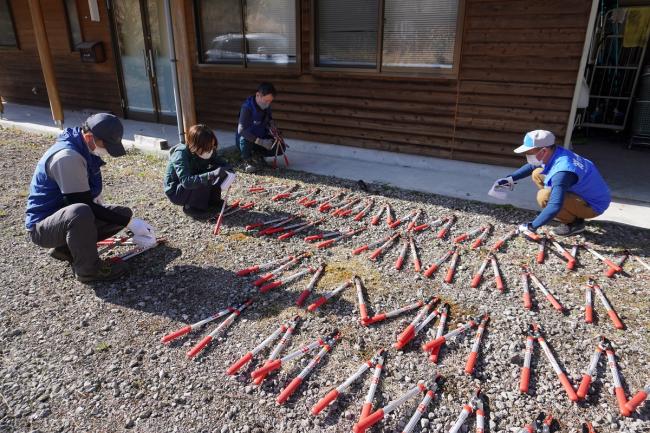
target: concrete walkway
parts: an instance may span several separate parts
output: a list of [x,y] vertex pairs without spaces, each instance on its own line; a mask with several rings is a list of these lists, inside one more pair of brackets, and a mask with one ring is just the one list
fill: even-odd
[[[488,196],[487,192],[495,179],[502,177],[511,172],[513,168],[491,165],[470,163],[327,144],[288,139],[291,169],[354,180],[362,179],[366,182],[381,183],[404,189],[431,193],[458,198],[500,204],[509,204],[520,208],[538,210],[535,198],[536,187],[528,180],[521,181],[509,195],[507,201],[501,201]],[[0,119],[0,125],[33,132],[56,135],[59,131],[54,125],[48,107],[38,107],[13,104],[5,104],[4,118]],[[650,229],[650,203],[625,199],[615,199],[609,209],[597,219],[617,222]],[[155,152],[153,148],[145,148],[136,144],[133,138],[135,134],[165,139],[171,146],[178,142],[178,134],[176,126],[129,120],[124,120],[125,131],[124,142],[127,147],[137,147],[144,151]],[[66,126],[80,125],[92,112],[65,111]],[[216,130],[222,150],[233,145],[233,132]]]

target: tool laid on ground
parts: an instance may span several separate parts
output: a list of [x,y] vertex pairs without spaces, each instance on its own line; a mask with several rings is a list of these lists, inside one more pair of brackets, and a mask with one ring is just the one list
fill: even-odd
[[538,247],[538,251],[536,257],[536,263],[541,264],[543,264],[545,260],[546,250],[547,239],[546,237],[542,237],[539,243]]
[[382,215],[389,205],[385,204],[381,206],[376,214],[372,217],[371,222],[372,225],[376,225],[378,224],[380,220]]
[[326,213],[333,209],[343,206],[351,200],[357,199],[354,197],[344,197],[344,192],[341,192],[341,196],[336,198],[337,199],[332,199],[320,204],[318,207],[319,212]]
[[287,257],[262,264],[256,265],[251,266],[247,268],[241,270],[236,273],[237,276],[243,276],[271,269],[280,265],[283,265],[289,262],[295,258],[294,256],[287,256]]
[[305,195],[296,201],[300,204],[302,204],[305,202],[311,201],[316,195],[320,193],[320,188],[313,188],[308,191],[306,195]]
[[486,256],[480,267],[473,277],[471,282],[470,287],[474,288],[478,287],[482,279],[485,270],[489,262],[491,263],[497,289],[501,292],[504,292],[505,288],[503,283],[503,279],[500,272],[496,257],[494,254],[490,253]]
[[[285,226],[290,222],[299,219],[304,215],[300,214],[298,215],[291,215],[274,224],[273,224],[266,228],[259,230],[258,235],[261,236],[273,234],[285,230]],[[300,225],[305,224],[304,222],[301,222]]]
[[319,243],[315,246],[319,249],[327,248],[337,242],[354,236],[366,230],[367,230],[367,225],[359,228],[350,230],[338,236],[333,239],[326,240]]
[[237,307],[229,307],[227,308],[215,313],[208,317],[200,321],[190,325],[187,325],[180,329],[171,333],[164,335],[161,340],[161,343],[167,344],[176,339],[191,332],[192,331],[210,322],[218,319],[234,312],[237,311]]
[[[408,390],[398,398],[390,402],[385,406],[362,418],[354,425],[352,429],[354,433],[362,433],[367,429],[371,427],[387,417],[387,415],[394,411],[403,404],[420,393],[428,393],[429,389],[428,385],[423,381],[419,381],[417,384]],[[435,381],[431,388],[434,392],[437,390],[437,384]],[[438,379],[438,375],[436,375],[436,382]]]
[[374,397],[379,383],[385,360],[385,352],[383,352],[378,358],[375,364],[372,375],[371,382],[363,402],[360,417],[360,419],[364,419],[372,412],[373,404]]
[[294,193],[295,190],[299,188],[299,184],[295,184],[288,187],[272,197],[271,200],[273,201],[277,201],[285,199],[290,199]]
[[408,251],[410,251],[412,258],[415,271],[419,273],[421,269],[421,264],[418,256],[417,251],[413,237],[412,233],[408,232],[408,236],[404,236],[403,246],[397,259],[395,263],[395,270],[401,270],[403,265],[404,260]]
[[503,247],[506,243],[508,241],[513,238],[518,234],[518,230],[514,229],[506,234],[503,238],[499,239],[491,248],[492,252],[496,252]]
[[608,270],[604,273],[609,277],[613,276],[616,273],[622,272],[622,268],[615,263],[605,257],[591,248],[584,244],[582,246],[596,258],[601,261],[608,266]]
[[343,191],[339,191],[335,193],[334,192],[331,196],[327,196],[320,199],[305,200],[302,205],[306,207],[311,207],[316,205],[320,209],[325,205],[329,205],[333,201],[337,200],[344,195]]
[[[301,320],[301,316],[295,316],[293,320],[289,324],[287,329],[280,340],[274,348],[267,359],[262,365],[263,367],[268,365],[271,362],[277,359],[280,354],[285,349],[294,333],[295,330]],[[268,374],[268,372],[259,375],[253,379],[253,384],[260,385],[264,381]]]
[[[525,275],[532,280],[535,285],[541,290],[545,297],[552,305],[556,310],[562,313],[564,311],[564,307],[560,303],[549,291],[543,283],[528,269],[524,266]],[[526,294],[528,286],[527,282],[525,282],[524,287],[524,301],[525,307],[527,302],[526,298]],[[530,301],[530,297],[528,295],[528,302]],[[526,281],[525,278],[524,276],[524,281]]]
[[474,372],[478,356],[481,341],[486,327],[489,320],[489,315],[486,313],[482,318],[478,328],[476,336],[470,353],[466,362],[465,369],[465,373],[470,375]]
[[353,280],[356,290],[358,300],[360,315],[360,324],[366,324],[369,318],[363,292],[364,286],[363,288],[363,283],[360,277],[354,275]]
[[639,256],[633,255],[631,257],[644,267],[646,270],[650,271],[650,265],[643,261]]
[[393,214],[393,210],[389,202],[386,205],[386,225],[389,226],[394,222]]
[[612,345],[608,344],[606,348],[607,361],[610,369],[614,386],[614,389],[618,405],[620,414],[626,417],[630,416],[632,412],[627,407],[628,400],[622,385],[614,351]]
[[445,282],[449,284],[452,283],[459,260],[460,256],[460,249],[456,248],[452,256],[450,264],[444,279]]
[[258,193],[262,192],[265,193],[269,193],[277,189],[281,189],[286,188],[286,185],[277,185],[269,186],[257,185],[253,185],[248,188],[248,192],[254,193]]
[[283,217],[275,218],[274,218],[270,220],[262,221],[244,226],[246,231],[250,231],[256,229],[260,229],[263,227],[274,224],[279,223],[286,220],[289,217],[285,216],[281,216]]
[[420,308],[425,304],[422,300],[416,302],[385,313],[380,313],[373,316],[368,319],[363,325],[368,325],[372,324],[391,318],[396,317],[407,312]]
[[437,347],[441,347],[446,344],[446,342],[470,329],[475,327],[480,320],[481,319],[470,319],[469,321],[444,335],[435,338],[429,341],[422,345],[422,350],[426,352],[430,352],[437,348]]
[[304,240],[306,242],[314,242],[318,240],[326,239],[335,238],[342,235],[341,231],[336,230],[338,231],[323,232],[305,237]]
[[281,334],[285,333],[290,325],[288,324],[281,324],[277,329],[266,338],[258,345],[252,349],[228,367],[225,374],[232,375],[236,374],[245,364],[251,361],[254,357],[268,346],[274,341],[279,338]]
[[312,407],[311,412],[313,416],[317,415],[334,401],[351,385],[362,377],[365,372],[374,367],[378,366],[379,375],[381,372],[381,368],[383,364],[385,350],[383,348],[370,359],[363,363],[357,370],[338,386],[331,390]]
[[410,222],[408,223],[415,221],[415,219],[419,217],[422,211],[420,209],[414,210],[409,211],[406,215],[400,218],[398,218],[387,225],[392,229],[399,227],[402,223],[406,222]]
[[307,257],[311,255],[309,252],[305,252],[292,257],[288,262],[287,262],[265,274],[260,277],[255,281],[253,283],[256,287],[260,287],[268,281],[275,278],[288,269],[299,263],[302,259]]
[[481,234],[480,234],[478,238],[475,239],[471,246],[471,249],[476,249],[484,243],[486,238],[488,237],[492,230],[492,225],[488,223],[485,227]]
[[438,270],[440,266],[450,258],[454,254],[454,250],[449,250],[440,258],[433,263],[425,270],[424,275],[424,276],[429,277],[430,277]]
[[253,208],[255,204],[255,202],[251,201],[243,204],[238,204],[237,206],[232,208],[225,212],[223,216],[226,217],[231,216],[237,213],[244,211],[249,210]]
[[234,322],[244,309],[251,305],[253,301],[249,299],[234,310],[221,324],[187,352],[187,358],[194,358],[199,353],[216,338],[225,332]]
[[314,369],[321,361],[326,354],[330,352],[334,345],[340,339],[340,334],[338,333],[327,338],[324,345],[323,344],[317,355],[313,357],[306,367],[281,391],[276,400],[277,405],[284,404],[295,392]]
[[618,272],[616,268],[612,268],[610,267],[605,273],[605,274],[608,278],[612,278],[616,273],[622,273],[623,271],[623,267],[629,256],[629,252],[626,251],[614,262],[616,266],[622,270],[619,271]]
[[642,404],[647,398],[650,393],[650,384],[645,386],[642,390],[638,391],[625,405],[626,409],[630,412],[630,414],[634,412],[638,406]]
[[349,215],[352,211],[353,206],[357,205],[361,201],[361,197],[350,197],[343,205],[338,207],[329,213],[330,215],[339,217],[343,217]]
[[[435,338],[438,338],[442,336],[444,332],[447,320],[448,312],[449,308],[448,304],[444,304],[439,307],[440,315],[440,319],[438,323],[438,326],[436,331]],[[439,357],[440,350],[442,346],[438,346],[431,351],[429,358],[431,362],[437,364]]]
[[[485,233],[486,237],[491,228],[491,224],[487,224],[474,229],[470,231],[460,235],[453,239],[453,243],[457,244],[481,234],[478,239],[481,239],[482,243],[481,235],[482,237]],[[476,248],[480,245],[480,241],[476,246],[477,247],[472,246],[472,248]]]
[[542,349],[554,371],[557,375],[569,399],[574,402],[578,400],[578,397],[567,375],[560,367],[544,338],[541,332],[541,326],[533,324],[532,329],[533,335],[536,340]]
[[526,229],[522,229],[518,228],[517,230],[518,234],[522,234],[523,235],[530,240],[537,242],[541,241],[542,237],[536,233],[530,230]]
[[401,235],[398,231],[370,254],[369,258],[374,261],[390,247],[396,239],[398,239]]
[[354,255],[358,255],[367,250],[376,248],[387,242],[394,236],[396,236],[394,234],[390,234],[380,239],[369,244],[365,244],[358,247],[353,250],[352,253]]
[[371,198],[367,200],[367,205],[360,211],[355,215],[353,219],[356,221],[361,221],[366,215],[370,210],[374,204],[374,199]]
[[609,317],[614,325],[615,328],[621,330],[626,329],[616,312],[612,307],[602,291],[599,285],[590,279],[585,290],[585,323],[593,323],[593,300],[592,291],[594,291],[600,300],[606,310]]
[[296,301],[296,306],[302,306],[307,298],[312,292],[318,280],[321,276],[325,269],[325,264],[320,264],[318,268],[317,268],[307,286],[301,293]]
[[547,233],[546,235],[548,239],[554,247],[559,254],[567,261],[567,270],[574,270],[576,263],[576,258],[563,247],[554,237]]
[[411,230],[416,232],[424,230],[431,228],[432,229],[437,227],[443,224],[446,220],[445,218],[439,218],[430,223],[425,223],[418,225],[414,225],[411,229]]
[[352,281],[348,280],[337,287],[333,290],[323,295],[318,299],[307,307],[307,311],[313,312],[319,309],[323,305],[331,298],[337,295],[349,287],[353,285]]
[[[550,429],[553,422],[553,417],[550,413],[547,417],[542,412],[532,424],[525,425],[524,427],[520,429],[518,433],[550,433]],[[596,433],[594,432],[586,432],[589,433]]]
[[411,433],[415,428],[417,424],[428,408],[430,404],[435,397],[436,392],[438,387],[438,380],[441,378],[438,375],[434,380],[434,384],[428,389],[425,395],[421,401],[418,405],[415,411],[407,424],[401,433]]
[[313,268],[307,265],[307,267],[293,274],[281,279],[274,281],[269,282],[259,287],[261,293],[266,293],[275,288],[285,285],[287,285],[299,279],[308,274],[317,271]]
[[213,235],[218,235],[220,232],[221,225],[223,220],[224,213],[228,199],[231,188],[232,185],[229,185],[224,195],[224,196],[220,212],[217,218],[213,231]]
[[131,236],[118,236],[114,237],[111,237],[101,240],[96,243],[97,247],[104,246],[112,246],[131,245],[135,245],[134,241],[132,240]]
[[473,413],[475,413],[476,419],[476,433],[483,433],[484,429],[485,419],[483,404],[481,396],[481,391],[479,388],[471,397],[467,404],[464,405],[457,419],[449,431],[449,433],[458,433],[469,417]]
[[299,233],[309,229],[323,222],[326,218],[320,218],[322,219],[310,221],[306,223],[298,224],[291,226],[285,228],[286,232],[281,235],[276,239],[283,240],[288,239]]
[[[397,340],[394,344],[394,347],[399,350],[403,349],[408,343],[416,337],[419,333],[435,316],[431,317],[427,322],[428,316],[435,305],[439,302],[439,298],[433,295],[418,312],[417,314],[411,322],[400,334],[397,338]],[[437,313],[437,310],[431,313],[432,314]]]
[[145,247],[141,247],[137,246],[119,255],[110,257],[109,260],[112,262],[124,262],[133,258],[166,242],[166,238],[157,238],[155,243],[150,246]]
[[451,215],[444,218],[446,222],[444,224],[438,232],[436,236],[438,239],[442,239],[445,237],[456,220],[456,216],[455,215]]
[[527,332],[524,355],[524,360],[520,376],[519,389],[521,393],[528,393],[530,381],[531,371],[531,364],[534,347],[535,337],[535,330],[533,325],[530,325]]
[[576,394],[580,400],[584,399],[588,393],[591,383],[597,372],[597,368],[599,359],[602,353],[606,351],[607,347],[609,346],[609,342],[605,338],[601,336],[594,353],[586,370],[583,374],[582,379],[578,387]]

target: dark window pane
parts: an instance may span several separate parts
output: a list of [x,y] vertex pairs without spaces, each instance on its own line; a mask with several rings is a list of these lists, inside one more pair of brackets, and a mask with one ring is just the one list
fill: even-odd
[[0,46],[17,46],[17,42],[13,25],[10,8],[7,0],[0,0]]
[[407,2],[396,0],[384,0],[384,18],[382,67],[452,68],[456,33],[458,0],[411,0]]
[[241,5],[239,0],[199,0],[199,7],[200,27],[203,59],[205,63],[243,64],[243,42],[241,12]]
[[83,38],[77,9],[76,0],[65,0],[65,4],[67,16],[68,21],[70,30],[70,36],[73,50],[76,50],[78,45],[83,42]]
[[247,45],[246,50],[247,62],[252,63],[272,63],[279,64],[296,63],[296,9],[295,0],[246,0],[246,39]]
[[318,0],[317,5],[317,43],[318,55],[317,62],[319,66],[335,66],[348,67],[375,68],[377,61],[378,0]]

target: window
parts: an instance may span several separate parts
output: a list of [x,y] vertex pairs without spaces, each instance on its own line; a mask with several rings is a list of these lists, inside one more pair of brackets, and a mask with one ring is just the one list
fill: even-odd
[[9,3],[9,0],[0,0],[0,47],[17,47],[17,42],[14,24]]
[[246,66],[257,64],[287,65],[296,63],[296,0],[197,0],[196,4],[199,47],[202,63],[239,65]]
[[76,0],[64,0],[67,19],[69,30],[71,47],[73,51],[76,51],[79,44],[83,42],[83,37],[79,17]]
[[396,0],[315,0],[315,66],[331,68],[349,68],[374,70],[378,72],[389,71],[424,71],[452,70],[454,63],[458,15],[460,0],[411,0],[407,2]]

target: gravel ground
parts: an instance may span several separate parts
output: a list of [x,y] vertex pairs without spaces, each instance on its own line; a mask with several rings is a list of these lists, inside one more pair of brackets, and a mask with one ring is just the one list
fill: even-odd
[[[135,153],[109,161],[104,171],[106,202],[131,206],[136,216],[150,221],[169,242],[130,261],[131,276],[117,282],[87,286],[76,281],[68,265],[53,260],[28,240],[22,224],[27,187],[35,164],[52,139],[0,128],[1,166],[6,180],[0,184],[0,240],[2,275],[0,310],[0,432],[16,431],[251,432],[349,431],[357,419],[370,379],[369,372],[317,418],[309,414],[311,406],[382,346],[389,349],[374,405],[382,406],[421,380],[431,381],[438,371],[443,377],[441,398],[431,404],[415,431],[430,432],[447,431],[474,389],[484,390],[488,432],[513,432],[543,412],[553,414],[559,431],[576,431],[582,421],[591,421],[599,432],[650,432],[650,403],[640,407],[631,418],[619,417],[611,375],[602,357],[590,396],[581,404],[570,403],[539,347],[535,348],[530,394],[520,395],[518,386],[526,329],[531,322],[540,323],[559,362],[576,384],[588,363],[600,334],[612,339],[628,397],[649,382],[649,272],[630,260],[624,267],[626,273],[607,280],[603,266],[584,250],[579,254],[580,265],[575,272],[565,270],[565,262],[550,250],[544,265],[533,263],[537,245],[521,238],[511,240],[497,256],[507,285],[505,294],[497,292],[490,268],[478,290],[468,286],[486,251],[464,249],[454,283],[442,282],[447,264],[430,279],[415,273],[408,258],[402,272],[393,269],[400,243],[375,262],[369,261],[367,253],[353,257],[352,248],[390,233],[384,222],[362,234],[325,250],[316,250],[297,237],[285,242],[244,232],[244,225],[272,216],[302,212],[311,217],[321,214],[291,201],[271,202],[268,195],[255,194],[256,209],[227,218],[220,237],[211,236],[212,223],[191,221],[162,196],[163,160]],[[295,306],[295,301],[310,277],[262,295],[227,331],[225,340],[214,342],[192,362],[184,354],[217,324],[211,324],[166,346],[159,339],[165,334],[257,293],[251,283],[256,276],[236,277],[236,270],[306,249],[315,253],[305,263],[327,263],[326,271],[309,301],[355,274],[364,279],[368,307],[372,313],[389,310],[436,293],[451,305],[448,329],[486,311],[491,314],[474,377],[462,372],[475,333],[474,329],[443,348],[437,369],[418,346],[435,332],[436,324],[399,353],[391,346],[414,312],[368,327],[360,327],[354,287],[329,302],[315,315]],[[390,201],[398,216],[416,207],[425,210],[421,222],[453,213],[459,218],[446,240],[436,239],[434,230],[415,235],[424,268],[449,249],[451,238],[486,222],[495,226],[488,245],[533,214],[507,206],[497,206],[368,185],[377,202]],[[258,387],[251,384],[246,366],[238,376],[225,376],[224,369],[297,313],[304,318],[290,344],[291,350],[338,327],[343,337],[283,407],[275,404],[278,393],[309,361],[310,355],[288,364]],[[625,247],[650,262],[650,231],[607,223],[591,223],[583,237],[609,258],[616,258]],[[261,175],[241,174],[230,198],[250,198],[244,187],[256,183],[298,182],[302,191],[318,186],[329,195],[340,188],[348,194],[364,194],[357,183],[298,172],[269,170]],[[595,325],[583,322],[584,282],[594,274],[628,329],[616,331],[599,301],[595,298]],[[520,266],[527,263],[567,309],[565,314],[557,313],[531,283],[534,309],[526,312],[521,301]],[[417,405],[419,395],[388,417],[372,431],[400,431]],[[326,230],[353,226],[349,218],[330,218],[322,225]],[[473,429],[473,415],[465,426]]]

